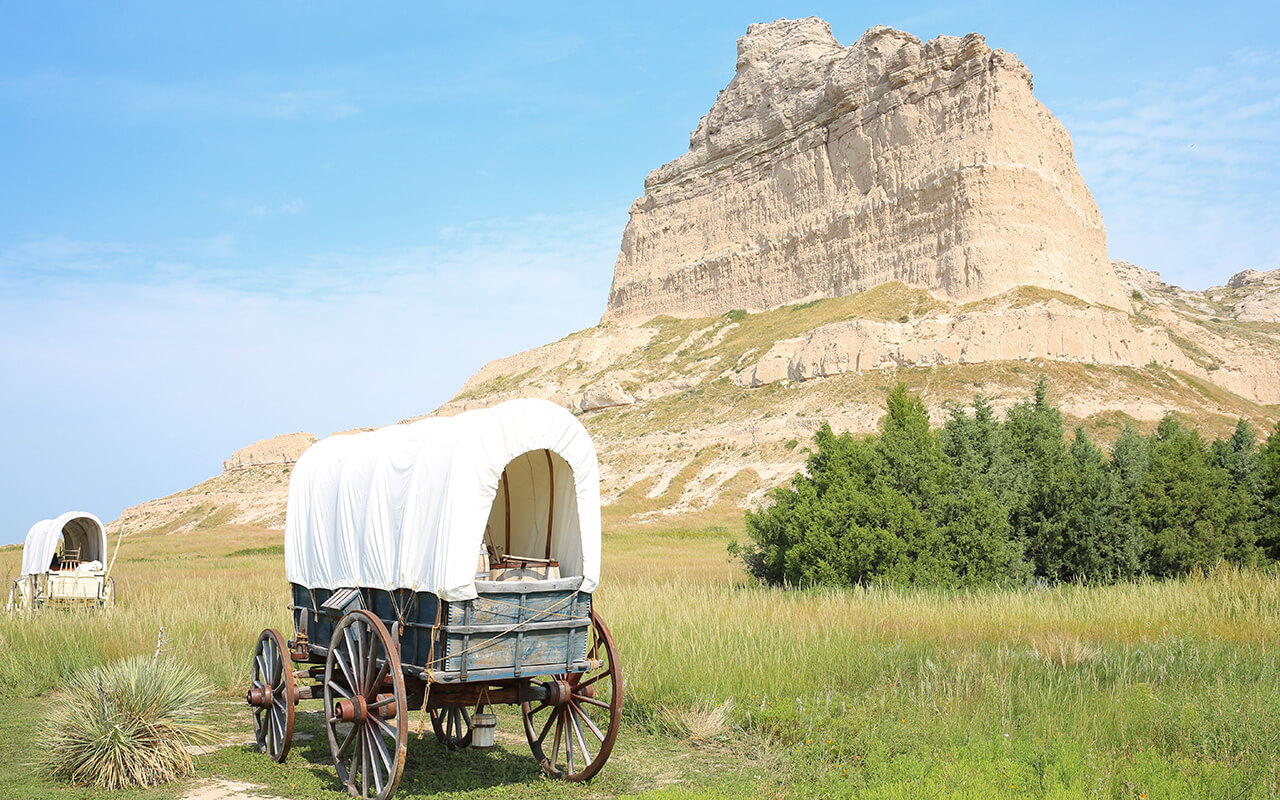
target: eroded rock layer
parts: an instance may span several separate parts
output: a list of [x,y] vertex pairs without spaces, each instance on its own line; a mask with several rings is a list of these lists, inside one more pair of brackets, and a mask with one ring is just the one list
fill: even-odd
[[926,43],[909,34],[881,26],[870,29],[853,46],[841,47],[824,21],[812,18],[751,26],[739,41],[736,75],[692,134],[689,152],[647,176],[644,195],[632,205],[604,320],[640,321],[661,313],[692,318],[737,309],[760,310],[818,298],[841,296],[897,280],[941,297],[964,301],[997,295],[1021,284],[1066,292],[1093,303],[1125,309],[1123,294],[1108,261],[1102,217],[1075,166],[1069,134],[1032,94],[1031,74],[1016,56],[987,46],[982,36],[940,37]]

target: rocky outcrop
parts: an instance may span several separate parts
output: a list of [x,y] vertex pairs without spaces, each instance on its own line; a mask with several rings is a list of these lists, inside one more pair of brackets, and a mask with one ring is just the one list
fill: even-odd
[[925,43],[910,34],[884,27],[870,28],[853,46],[841,47],[825,22],[813,18],[751,26],[738,43],[737,73],[692,134],[689,152],[650,174],[624,233],[604,320],[644,320],[657,314],[703,316],[735,309],[760,310],[816,298],[848,295],[892,280],[923,288],[939,297],[968,300],[996,295],[1021,284],[1063,291],[1094,303],[1127,309],[1124,295],[1109,265],[1102,217],[1075,166],[1069,135],[1032,94],[1031,74],[1014,55],[988,47],[981,36],[941,37]]
[[[1280,269],[1268,271],[1246,270],[1236,274],[1227,282],[1227,288],[1233,291],[1222,293],[1222,298],[1231,300],[1232,305],[1231,314],[1235,319],[1280,323]],[[1212,289],[1207,292],[1212,297],[1217,293]]]
[[1112,263],[1124,289],[1135,299],[1168,306],[1177,304],[1211,318],[1270,323],[1280,323],[1280,269],[1268,271],[1245,270],[1232,276],[1225,286],[1215,286],[1203,291],[1191,291],[1164,282],[1158,272],[1148,270],[1118,259]]
[[1267,404],[1280,403],[1280,365],[1273,360],[1280,349],[1280,339],[1271,347],[1251,347],[1192,325],[1172,335],[1169,327],[1137,325],[1127,313],[1050,298],[1026,306],[1014,304],[963,313],[941,314],[907,322],[854,319],[820,326],[799,337],[778,341],[756,362],[735,373],[734,380],[739,386],[758,387],[781,380],[801,381],[869,370],[1018,361],[1046,360],[1094,365],[1138,367],[1154,365],[1188,374]]
[[1187,290],[1165,282],[1159,272],[1141,267],[1125,260],[1113,260],[1112,266],[1124,290],[1132,300],[1167,305],[1177,303],[1203,314],[1213,314],[1216,310],[1202,293]]
[[584,391],[576,405],[581,412],[589,412],[619,406],[630,405],[635,402],[635,398],[625,391],[615,379],[607,379],[590,386]]
[[284,465],[295,463],[303,452],[318,440],[314,435],[303,431],[289,434],[278,435],[269,439],[264,439],[234,452],[230,459],[223,462],[223,471],[233,471],[250,467],[279,464]]

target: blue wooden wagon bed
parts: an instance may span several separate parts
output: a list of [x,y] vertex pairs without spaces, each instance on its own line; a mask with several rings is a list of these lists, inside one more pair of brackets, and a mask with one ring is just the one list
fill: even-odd
[[385,799],[395,792],[404,770],[411,725],[430,723],[439,743],[449,748],[493,746],[494,705],[517,704],[527,740],[539,767],[549,775],[579,782],[595,775],[607,760],[618,734],[622,686],[615,642],[593,604],[600,559],[599,476],[594,446],[576,417],[547,401],[519,400],[445,419],[436,418],[318,442],[297,461],[291,478],[285,545],[294,636],[263,630],[254,651],[248,695],[259,749],[279,762],[288,755],[297,703],[321,700],[337,777],[353,797]]

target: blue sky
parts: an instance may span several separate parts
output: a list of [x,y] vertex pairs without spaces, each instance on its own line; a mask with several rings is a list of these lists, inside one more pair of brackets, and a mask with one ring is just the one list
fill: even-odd
[[874,24],[890,24],[923,37],[981,31],[993,46],[1017,53],[1036,75],[1036,94],[1072,132],[1081,169],[1108,223],[1111,254],[1161,271],[1167,279],[1196,289],[1220,283],[1239,269],[1280,266],[1274,222],[1280,211],[1280,51],[1275,4],[1155,4],[897,3],[461,4],[445,10],[422,3],[3,3],[0,9],[0,543],[20,541],[30,523],[74,507],[113,519],[123,507],[185,488],[216,473],[232,450],[275,433],[385,424],[435,408],[486,360],[542,344],[594,323],[602,311],[627,210],[649,170],[681,154],[696,123],[734,72],[736,38],[753,22],[818,14],[846,44]]

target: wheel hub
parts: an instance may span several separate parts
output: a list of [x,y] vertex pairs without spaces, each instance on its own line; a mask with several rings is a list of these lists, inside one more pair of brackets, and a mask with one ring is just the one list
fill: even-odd
[[246,695],[246,702],[251,706],[260,708],[270,706],[273,701],[273,692],[270,686],[251,688]]
[[358,696],[351,700],[340,700],[335,705],[335,713],[340,722],[361,722],[367,717],[367,704],[363,697]]
[[557,679],[545,685],[548,693],[547,699],[547,703],[554,706],[562,706],[568,703],[572,695],[572,689],[567,681]]

